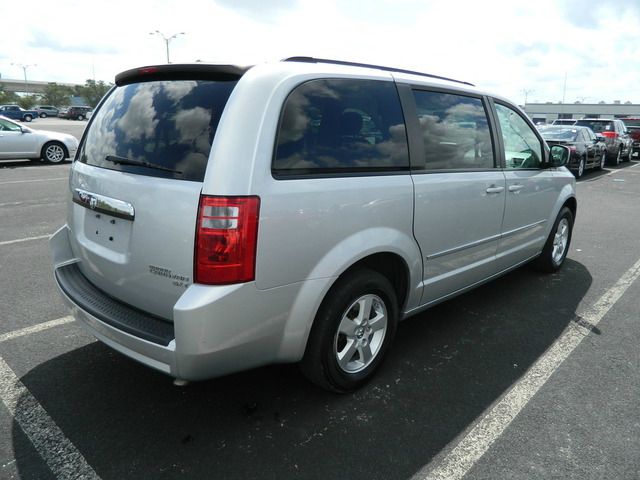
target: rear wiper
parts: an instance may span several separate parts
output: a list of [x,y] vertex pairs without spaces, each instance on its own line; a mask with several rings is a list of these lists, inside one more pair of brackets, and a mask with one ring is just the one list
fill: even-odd
[[158,170],[179,174],[181,175],[183,172],[152,163],[144,161],[131,159],[114,155],[106,155],[105,160],[116,164],[137,166],[141,166]]

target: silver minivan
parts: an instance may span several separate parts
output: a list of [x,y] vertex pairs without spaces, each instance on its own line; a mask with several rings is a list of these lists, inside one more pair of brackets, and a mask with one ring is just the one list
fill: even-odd
[[70,173],[67,222],[50,240],[56,283],[77,318],[103,343],[182,382],[205,379],[272,363],[299,362],[305,375],[320,386],[338,392],[353,390],[368,380],[383,360],[401,320],[529,262],[550,273],[561,267],[567,253],[577,206],[574,177],[564,166],[569,155],[567,147],[548,148],[522,110],[508,100],[482,92],[468,83],[410,71],[305,57],[246,68],[226,65],[162,65],[121,72],[87,125]]

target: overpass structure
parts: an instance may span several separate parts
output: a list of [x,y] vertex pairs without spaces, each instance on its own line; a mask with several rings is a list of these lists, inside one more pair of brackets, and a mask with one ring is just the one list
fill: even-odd
[[[25,82],[24,80],[10,79],[4,79],[0,78],[0,84],[5,92],[22,93],[27,93],[31,94],[44,93],[46,86],[54,82],[32,81]],[[57,85],[67,86],[69,87],[82,86],[82,84],[55,82]]]

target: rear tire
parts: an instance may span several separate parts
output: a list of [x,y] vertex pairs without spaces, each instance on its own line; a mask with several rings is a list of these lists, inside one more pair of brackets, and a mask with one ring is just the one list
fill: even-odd
[[44,113],[40,113],[40,118],[46,118],[47,116],[47,114],[43,112]]
[[572,211],[567,207],[563,207],[560,211],[555,221],[552,229],[541,254],[534,262],[534,268],[545,273],[553,273],[559,270],[565,261],[571,241],[574,218]]
[[305,353],[300,365],[303,372],[311,381],[323,388],[335,392],[343,393],[357,389],[369,381],[382,362],[396,331],[398,316],[398,304],[395,291],[389,279],[374,270],[362,269],[353,272],[338,280],[327,294],[318,311],[310,334]]
[[620,147],[617,152],[615,157],[612,163],[613,163],[613,165],[617,166],[621,163],[622,151],[622,147]]
[[586,163],[585,157],[584,156],[580,158],[580,159],[577,170],[574,173],[574,174],[577,180],[578,179],[582,177],[584,173],[585,169]]

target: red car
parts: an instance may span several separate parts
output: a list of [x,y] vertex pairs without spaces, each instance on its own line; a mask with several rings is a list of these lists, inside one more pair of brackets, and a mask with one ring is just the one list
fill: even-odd
[[626,126],[633,141],[632,146],[633,149],[631,155],[632,156],[638,155],[640,159],[640,117],[628,117],[626,118],[620,118]]

